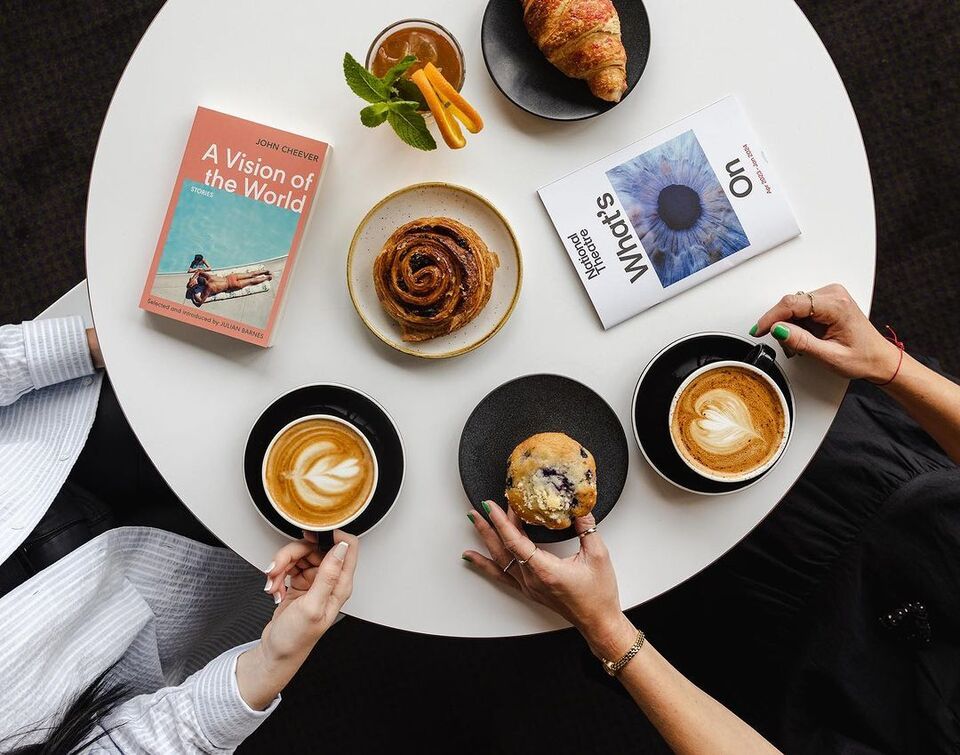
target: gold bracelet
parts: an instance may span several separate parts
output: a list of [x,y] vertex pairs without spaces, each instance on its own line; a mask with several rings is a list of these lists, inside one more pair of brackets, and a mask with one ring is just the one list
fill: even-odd
[[601,657],[601,661],[606,672],[612,677],[616,677],[619,673],[640,650],[644,643],[645,637],[643,630],[638,630],[638,634],[634,643],[618,661],[610,661]]

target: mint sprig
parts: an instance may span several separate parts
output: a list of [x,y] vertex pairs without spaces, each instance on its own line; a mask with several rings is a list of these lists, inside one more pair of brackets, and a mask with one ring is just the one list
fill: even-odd
[[382,80],[384,84],[388,87],[392,86],[417,60],[416,56],[411,55],[407,55],[387,71]]
[[421,111],[426,111],[428,106],[422,93],[415,83],[407,78],[400,78],[393,83],[393,87],[401,98],[408,101],[413,101],[417,103],[417,109]]
[[421,150],[428,151],[436,149],[437,145],[435,140],[427,128],[425,120],[416,110],[416,106],[391,109],[387,116],[387,120],[400,138],[409,145]]
[[366,101],[372,103],[385,102],[389,96],[389,87],[379,78],[375,76],[356,61],[348,52],[344,57],[343,68],[346,81],[353,92]]
[[436,142],[430,133],[423,117],[417,110],[425,106],[421,93],[414,83],[400,77],[417,61],[416,56],[407,56],[390,68],[381,79],[365,68],[347,52],[343,61],[344,78],[352,91],[369,104],[360,111],[360,120],[365,127],[374,128],[387,121],[400,139],[410,146],[426,151],[436,149]]

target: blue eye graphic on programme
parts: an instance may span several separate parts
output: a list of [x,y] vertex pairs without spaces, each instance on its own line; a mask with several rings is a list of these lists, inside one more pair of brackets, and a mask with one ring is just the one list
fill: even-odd
[[610,170],[606,174],[663,287],[667,287],[749,246],[750,242],[715,172],[707,159],[694,131],[690,130]]

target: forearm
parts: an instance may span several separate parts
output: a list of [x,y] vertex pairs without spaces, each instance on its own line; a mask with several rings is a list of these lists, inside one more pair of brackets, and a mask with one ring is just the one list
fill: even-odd
[[890,396],[899,402],[910,415],[944,450],[953,461],[960,464],[960,386],[924,366],[908,355],[904,353],[903,362],[895,379],[883,388]]
[[245,702],[254,710],[263,710],[278,696],[298,671],[308,654],[279,658],[270,658],[263,650],[262,642],[238,656],[236,670],[237,682],[240,693]]
[[[741,753],[774,753],[778,751],[758,733],[729,710],[690,682],[669,663],[649,642],[645,642],[639,653],[622,669],[618,677],[633,699],[676,753],[734,752]],[[604,629],[584,634],[594,654],[612,660],[619,658],[634,642],[638,631],[622,613]]]
[[164,688],[126,700],[98,723],[116,752],[186,752],[221,753],[232,752],[266,719],[279,701],[275,699],[255,710],[239,694],[239,660],[257,646],[252,644],[228,650],[208,663],[178,686]]

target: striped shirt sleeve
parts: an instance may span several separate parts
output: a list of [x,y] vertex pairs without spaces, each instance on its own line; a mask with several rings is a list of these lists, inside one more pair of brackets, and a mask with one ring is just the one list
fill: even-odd
[[230,753],[269,716],[280,702],[279,695],[264,712],[251,709],[241,697],[236,678],[236,666],[239,655],[258,644],[258,640],[229,650],[186,679],[180,686],[163,688],[152,694],[135,697],[122,704],[100,723],[97,733],[102,729],[106,732],[90,749],[94,752],[112,751],[129,752],[185,752]]
[[62,318],[42,319],[24,322],[21,327],[26,363],[34,389],[40,389],[57,383],[92,374],[94,370],[82,317],[77,316]]
[[30,391],[33,387],[31,375],[27,366],[22,327],[18,325],[5,325],[0,328],[0,406],[8,406]]
[[25,394],[57,383],[92,374],[94,370],[82,318],[78,316],[29,321],[17,325],[7,325],[0,327],[0,407],[12,404]]

